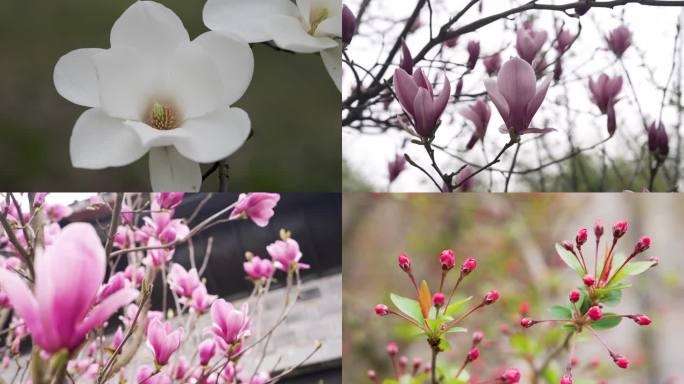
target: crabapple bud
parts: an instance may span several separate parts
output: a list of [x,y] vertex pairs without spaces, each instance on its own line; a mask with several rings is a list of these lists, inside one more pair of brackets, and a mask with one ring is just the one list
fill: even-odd
[[399,360],[399,365],[402,370],[407,366],[408,362],[408,358],[405,356],[401,356]]
[[578,365],[578,359],[576,357],[572,357],[570,361],[570,365],[573,366],[573,367]]
[[586,228],[583,228],[578,231],[578,233],[576,237],[576,244],[579,249],[587,240],[588,236],[588,232]]
[[582,280],[586,286],[590,286],[594,285],[595,281],[595,280],[594,276],[590,274],[585,274]]
[[650,247],[650,241],[651,243],[650,237],[646,236],[642,236],[635,246],[634,252],[635,254],[640,253],[646,250]]
[[521,302],[519,306],[519,312],[522,316],[526,316],[529,312],[529,304],[526,302]]
[[601,319],[602,317],[602,311],[600,307],[595,305],[595,306],[590,307],[587,312],[588,316],[593,320],[596,321]]
[[379,304],[375,306],[375,313],[380,316],[385,316],[389,314],[389,309],[386,305],[382,304]]
[[579,291],[578,290],[574,290],[570,292],[569,296],[569,300],[573,303],[574,303],[578,302],[581,296]]
[[375,381],[377,379],[377,375],[376,371],[372,370],[369,370],[367,373],[369,379],[373,381]]
[[594,226],[594,234],[597,240],[598,241],[603,234],[604,232],[604,225],[603,221],[599,219],[600,220],[597,220]]
[[441,267],[443,271],[448,271],[452,269],[455,265],[455,256],[453,250],[449,249],[445,250],[443,250],[440,254],[440,261]]
[[491,304],[495,302],[499,299],[500,295],[498,291],[494,290],[488,292],[485,296],[484,300],[484,304],[487,305]]
[[570,375],[567,374],[563,376],[560,381],[560,384],[572,384],[572,380]]
[[438,292],[434,294],[432,300],[435,307],[440,307],[444,305],[445,301],[445,297],[443,293],[439,292]]
[[648,316],[644,315],[636,315],[631,318],[640,326],[645,326],[650,325],[652,321],[651,320]]
[[417,372],[422,364],[422,360],[419,358],[414,358],[413,363],[413,368],[414,372]]
[[474,332],[473,333],[473,345],[477,345],[478,344],[483,340],[484,336],[483,332],[481,331],[476,331]]
[[477,359],[478,358],[480,353],[478,348],[474,347],[470,350],[470,351],[467,356],[467,360],[469,361],[473,361]]
[[396,342],[391,342],[387,344],[386,349],[387,353],[391,356],[396,356],[398,352],[398,346]]
[[619,239],[621,237],[627,232],[628,226],[628,222],[623,220],[624,221],[618,221],[613,227],[613,236],[615,239]]
[[475,269],[477,265],[477,261],[473,258],[467,258],[463,263],[461,268],[461,272],[465,275],[469,274],[470,273]]
[[529,328],[535,324],[536,322],[533,320],[529,318],[522,318],[520,322],[520,325],[525,328]]
[[398,263],[401,269],[407,273],[411,271],[412,267],[410,258],[404,253],[401,253],[398,257]]
[[514,368],[507,368],[504,372],[500,378],[503,382],[507,384],[512,384],[517,383],[521,380],[521,375],[518,369]]
[[619,355],[613,355],[613,359],[616,365],[621,368],[624,369],[628,368],[629,362],[629,360],[623,356]]
[[562,247],[568,251],[572,252],[574,249],[574,247],[572,243],[568,240],[564,240],[560,243]]

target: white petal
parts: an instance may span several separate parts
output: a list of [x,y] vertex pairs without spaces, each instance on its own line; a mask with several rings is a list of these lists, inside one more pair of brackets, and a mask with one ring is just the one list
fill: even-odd
[[124,123],[137,134],[138,138],[143,145],[149,148],[156,147],[172,146],[178,141],[186,137],[186,131],[178,129],[168,130],[160,130],[152,127],[142,122],[136,121],[127,121]]
[[170,95],[174,95],[174,100],[181,113],[183,119],[197,117],[213,111],[224,105],[223,99],[224,89],[222,77],[217,66],[203,48],[196,44],[187,43],[181,46],[175,51],[168,68],[166,86]]
[[223,81],[223,87],[224,91],[223,102],[225,106],[231,105],[242,97],[251,82],[254,68],[254,60],[252,51],[248,44],[222,34],[215,32],[207,32],[196,38],[192,43],[199,44],[210,57],[218,69]]
[[318,26],[315,32],[315,36],[322,36],[341,37],[342,31],[342,16],[336,16],[334,17],[329,17],[322,21]]
[[96,107],[100,105],[97,80],[97,74],[91,57],[96,54],[105,50],[97,48],[89,48],[87,49],[78,49],[70,52],[59,59],[55,67],[53,75],[54,83],[57,91],[60,95],[73,103],[84,106],[92,107]]
[[134,48],[140,53],[162,60],[167,57],[181,44],[189,42],[189,36],[179,17],[172,11],[163,5],[153,1],[136,1],[121,15],[112,28],[110,41],[113,48],[125,46]]
[[175,146],[180,154],[188,158],[201,163],[214,162],[225,158],[230,155],[243,145],[250,133],[250,121],[246,112],[238,108],[220,110],[202,117],[185,121],[182,127],[176,130],[184,132],[184,138],[175,142]]
[[305,25],[310,26],[311,22],[310,18],[312,9],[311,5],[310,0],[296,0],[296,3],[299,10],[299,14]]
[[320,52],[321,58],[329,74],[340,92],[341,92],[341,85],[342,73],[341,62],[342,48],[339,44],[338,47],[326,50]]
[[298,16],[298,8],[289,0],[208,0],[203,10],[203,16],[204,22],[209,29],[225,32],[238,36],[250,43],[273,40],[267,28],[267,21],[269,16],[278,14],[283,15]]
[[108,115],[124,119],[137,120],[142,120],[146,111],[150,106],[151,98],[159,87],[159,80],[163,77],[132,48],[123,47],[109,49],[97,54],[92,57],[97,71],[101,105]]
[[276,15],[269,18],[268,27],[273,37],[274,42],[278,47],[300,53],[312,53],[335,47],[338,43],[334,40],[327,37],[314,37],[308,34],[304,29],[300,21],[293,17]]
[[148,151],[133,130],[125,124],[123,120],[110,117],[102,109],[94,108],[86,111],[80,116],[75,125],[70,140],[70,153],[72,165],[77,168],[98,169],[127,165],[135,161],[144,155]]
[[152,148],[149,153],[149,162],[150,178],[153,191],[158,192],[166,191],[189,192],[196,192],[200,189],[202,176],[199,164],[180,155],[174,147],[164,147]]

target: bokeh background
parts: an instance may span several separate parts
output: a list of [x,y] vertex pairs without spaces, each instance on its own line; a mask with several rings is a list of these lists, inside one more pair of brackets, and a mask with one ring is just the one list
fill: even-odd
[[[479,266],[464,282],[459,290],[461,296],[472,295],[474,304],[489,290],[496,289],[502,294],[500,302],[479,311],[463,323],[470,331],[481,330],[486,334],[480,357],[471,368],[482,378],[490,377],[497,368],[515,366],[525,373],[520,383],[531,383],[527,362],[512,346],[511,339],[522,333],[519,325],[520,307],[528,304],[531,318],[549,318],[546,307],[567,302],[567,293],[581,282],[556,254],[553,244],[565,239],[573,240],[578,228],[592,226],[597,219],[604,220],[608,239],[612,224],[621,219],[629,220],[629,230],[618,246],[619,251],[630,252],[640,235],[650,235],[653,243],[644,256],[659,256],[661,265],[627,281],[634,286],[625,290],[621,304],[615,308],[617,313],[646,313],[654,320],[650,327],[640,327],[628,320],[600,334],[615,351],[628,357],[632,364],[628,370],[621,370],[614,365],[608,354],[595,339],[584,335],[577,344],[578,367],[574,371],[574,383],[598,383],[602,378],[612,383],[631,384],[684,383],[681,343],[684,338],[684,286],[681,278],[684,268],[681,230],[684,219],[684,197],[637,194],[461,194],[457,196],[414,194],[373,194],[345,193],[343,201],[343,330],[344,334],[343,375],[347,383],[367,383],[366,370],[375,368],[384,378],[392,369],[384,347],[389,341],[398,341],[401,355],[429,360],[429,351],[424,340],[407,338],[406,329],[397,317],[380,318],[373,313],[373,306],[378,303],[390,304],[389,292],[409,297],[416,296],[408,279],[395,263],[398,253],[405,252],[412,258],[416,279],[427,279],[434,291],[441,272],[438,259],[441,249],[452,248],[456,253],[458,266],[467,257],[476,257]],[[524,333],[540,345],[542,355],[547,354],[563,335],[548,325],[537,325]],[[454,352],[444,354],[444,364],[459,365],[470,347],[471,333],[449,336]],[[558,363],[552,363],[551,368],[559,373],[568,360],[566,353]],[[593,234],[586,248],[593,253]],[[589,367],[596,358],[599,367]]]
[[[85,108],[73,104],[59,96],[53,85],[53,68],[59,58],[74,49],[90,47],[109,48],[109,33],[114,22],[134,0],[91,1],[87,0],[63,0],[57,1],[24,0],[20,1],[0,1],[0,46],[2,50],[0,66],[0,177],[6,190],[25,190],[79,191],[88,190],[150,190],[146,156],[130,166],[93,171],[72,168],[69,157],[69,138],[75,121]],[[318,55],[291,54],[254,44],[255,68],[253,80],[246,94],[236,105],[246,110],[251,118],[254,136],[229,159],[229,190],[330,191],[339,190],[341,149],[340,124],[340,95],[326,71]],[[202,21],[203,0],[159,0],[177,13],[193,38],[207,30]],[[204,185],[203,190],[218,190],[217,175],[213,175]]]

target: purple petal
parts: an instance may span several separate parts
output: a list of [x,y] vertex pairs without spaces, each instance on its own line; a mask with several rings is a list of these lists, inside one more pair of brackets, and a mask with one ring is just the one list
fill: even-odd
[[99,304],[92,309],[83,322],[78,324],[74,338],[70,342],[69,349],[73,348],[79,345],[87,333],[91,330],[100,326],[122,307],[126,305],[137,298],[139,294],[137,290],[128,288],[119,291],[111,295],[105,299]]
[[538,87],[534,96],[529,102],[526,109],[526,113],[527,121],[531,122],[534,116],[541,105],[548,90],[548,88],[552,79],[551,77],[546,77],[543,81]]
[[394,79],[394,84],[395,92],[400,103],[407,113],[412,116],[414,115],[413,104],[418,88],[413,78],[402,69],[399,68],[395,70]]
[[413,74],[413,78],[415,83],[418,87],[421,87],[427,89],[431,97],[434,97],[434,91],[431,83],[425,74],[422,70],[423,69],[416,69]]
[[516,113],[524,113],[526,107],[530,99],[535,95],[536,79],[533,68],[525,61],[517,57],[513,57],[502,66],[497,79],[497,87],[500,92],[508,103],[511,114]]
[[451,91],[450,83],[448,79],[445,74],[444,79],[445,83],[439,95],[435,101],[434,99],[433,107],[433,111],[434,123],[435,125],[443,113],[449,100],[450,95]]
[[546,133],[554,131],[556,131],[556,129],[552,128],[529,128],[522,130],[523,131],[519,134],[539,133]]
[[507,126],[508,124],[510,112],[508,103],[504,97],[499,91],[496,81],[491,79],[487,79],[483,81],[488,94],[504,121]]
[[0,267],[0,286],[7,295],[12,307],[25,323],[33,338],[34,342],[44,349],[50,349],[46,343],[44,336],[44,331],[38,309],[38,304],[33,294],[24,281],[15,273]]
[[433,105],[433,101],[427,90],[424,88],[419,88],[414,103],[414,112],[415,126],[417,133],[424,137],[430,137],[432,134],[433,127],[430,126],[431,116]]

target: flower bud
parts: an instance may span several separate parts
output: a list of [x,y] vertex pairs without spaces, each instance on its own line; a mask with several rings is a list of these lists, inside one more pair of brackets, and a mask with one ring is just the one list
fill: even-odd
[[386,305],[382,304],[379,304],[375,306],[375,313],[380,316],[385,316],[389,314],[389,309]]
[[651,243],[650,237],[646,236],[643,236],[637,243],[635,247],[634,252],[636,254],[640,253],[646,250],[650,247],[650,241]]
[[529,304],[526,302],[521,302],[519,306],[519,312],[522,316],[526,316],[529,312]]
[[442,270],[445,271],[451,270],[454,267],[455,263],[455,256],[453,250],[449,249],[445,250],[443,250],[440,255],[440,262]]
[[574,251],[574,247],[572,243],[568,240],[564,240],[560,243],[562,247],[568,251],[572,252]]
[[583,279],[582,279],[585,285],[588,286],[593,286],[595,282],[595,278],[594,276],[590,274],[585,274],[587,275],[584,275]]
[[588,232],[586,228],[583,228],[578,231],[578,233],[576,237],[576,244],[579,249],[587,240],[588,236]]
[[500,378],[505,384],[512,384],[517,383],[521,380],[521,375],[518,369],[514,368],[507,368],[504,372]]
[[409,50],[407,46],[403,40],[402,43],[402,54],[399,65],[402,70],[406,71],[410,76],[413,72],[413,68],[414,64],[413,59]]
[[623,369],[629,368],[628,367],[629,363],[628,359],[623,356],[615,354],[612,355],[614,361],[617,366]]
[[651,320],[648,316],[644,315],[636,315],[631,317],[637,324],[641,326],[645,326],[650,325],[652,321]]
[[485,67],[487,74],[490,76],[497,74],[500,69],[501,65],[501,57],[499,53],[493,54],[495,55],[488,56],[483,59],[483,63]]
[[372,370],[369,370],[367,373],[369,379],[373,381],[375,381],[377,379],[377,375],[376,371]]
[[602,317],[602,311],[600,307],[595,305],[595,306],[590,307],[587,312],[587,315],[594,321],[600,320]]
[[570,375],[568,374],[567,374],[563,376],[560,381],[560,384],[571,384],[573,383]]
[[391,342],[387,344],[386,349],[387,353],[391,356],[396,356],[398,352],[398,346],[396,342]]
[[573,303],[574,303],[578,302],[581,296],[579,291],[578,290],[574,290],[570,292],[569,296],[569,300]]
[[477,265],[477,261],[473,258],[467,258],[463,263],[461,268],[461,272],[465,275],[469,274],[470,273],[475,269]]
[[522,320],[521,318],[520,325],[524,328],[529,328],[535,324],[536,322],[533,320],[529,318],[523,318]]
[[484,302],[485,305],[489,305],[495,302],[499,299],[500,295],[498,291],[494,290],[493,290],[491,291],[490,291],[485,295]]
[[413,363],[413,371],[416,372],[419,370],[422,364],[422,360],[419,358],[414,358]]
[[658,265],[659,263],[659,257],[657,256],[651,256],[647,259],[650,261],[654,263],[653,266],[654,267]]
[[342,40],[344,44],[348,44],[351,42],[356,29],[356,18],[352,11],[345,5],[343,5],[342,12]]
[[472,70],[475,66],[477,62],[479,56],[480,50],[480,43],[474,40],[470,40],[467,45],[467,49],[469,56],[467,63],[467,69]]
[[484,336],[483,332],[481,331],[476,331],[474,332],[473,333],[473,345],[477,345],[478,344],[483,340]]
[[473,361],[477,359],[478,358],[480,353],[478,349],[479,348],[473,347],[470,351],[467,356],[467,360],[469,361]]
[[403,370],[405,369],[408,363],[408,358],[405,356],[401,356],[399,360],[399,367]]
[[458,36],[445,40],[445,45],[449,48],[455,48],[458,42]]
[[619,239],[621,237],[627,232],[628,226],[628,222],[626,221],[620,221],[613,225],[613,236],[615,239]]
[[440,307],[444,305],[445,301],[445,297],[443,293],[439,292],[438,292],[434,294],[432,300],[435,307]]
[[404,253],[401,253],[398,257],[398,263],[401,269],[407,273],[411,271],[412,267],[410,258]]
[[597,220],[594,226],[594,234],[597,240],[598,241],[603,234],[604,232],[604,225],[603,221],[599,219],[600,220]]

